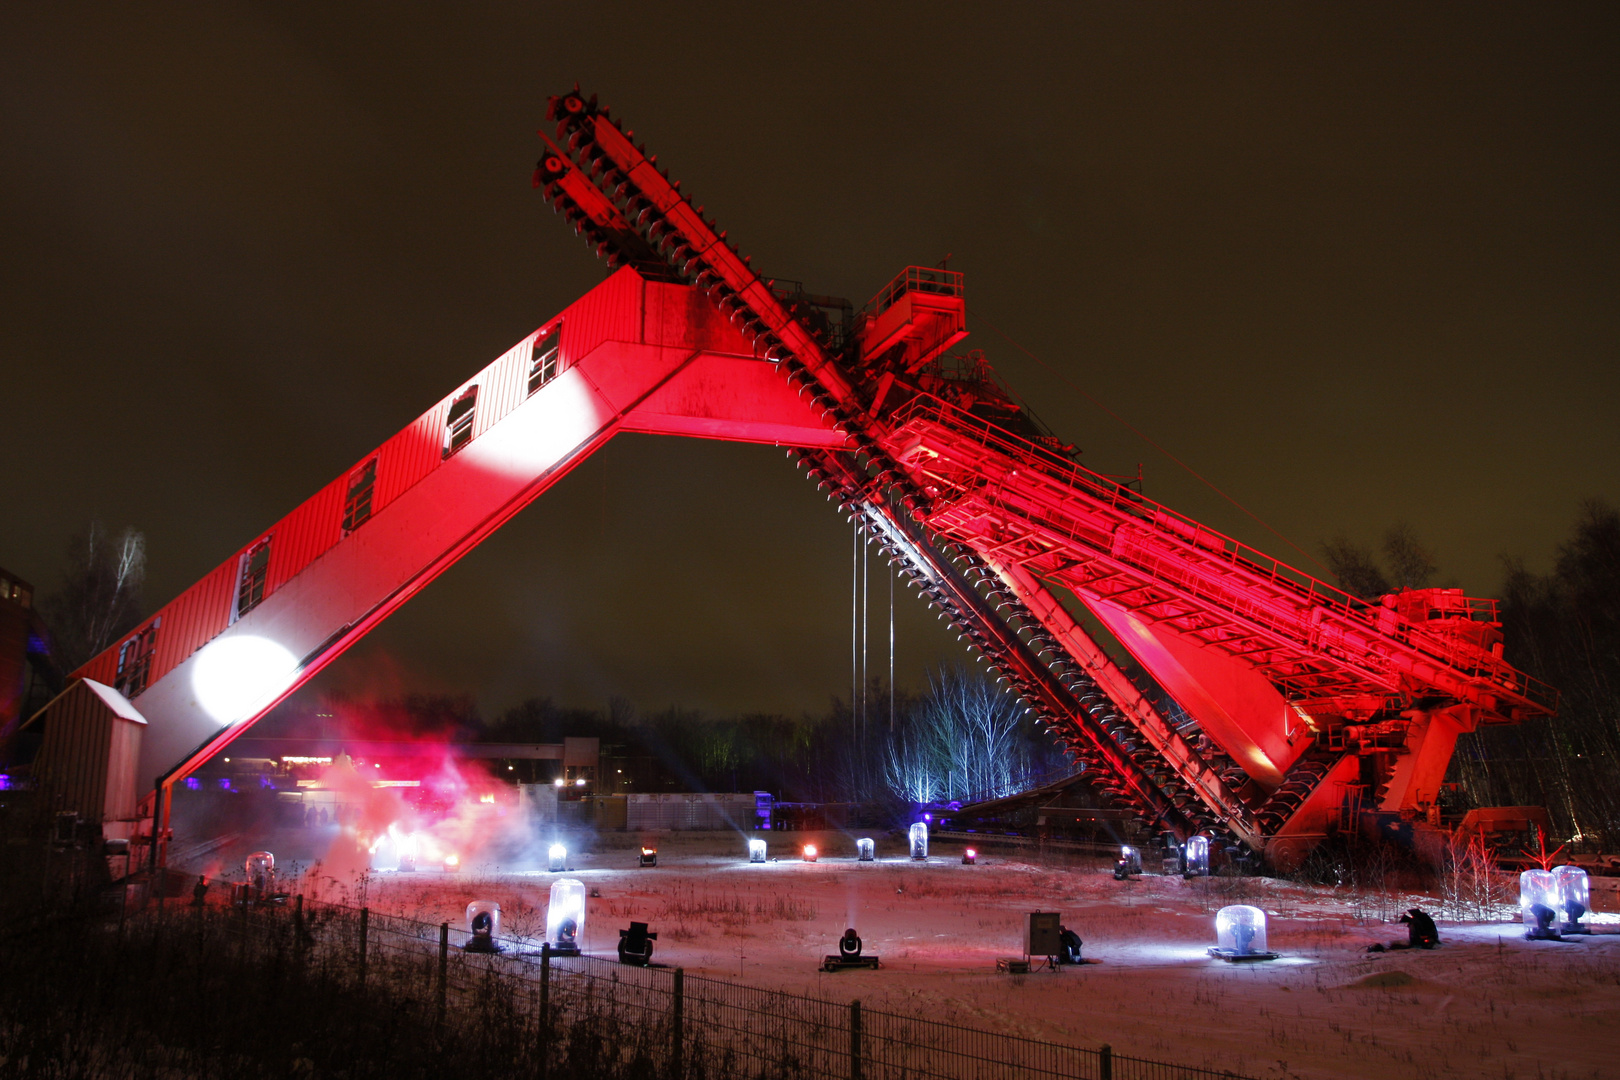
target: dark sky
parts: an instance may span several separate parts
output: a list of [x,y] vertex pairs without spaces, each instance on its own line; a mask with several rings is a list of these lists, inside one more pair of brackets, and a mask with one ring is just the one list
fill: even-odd
[[[1065,378],[1108,404],[1303,547],[1342,531],[1365,542],[1404,518],[1434,547],[1448,583],[1490,594],[1506,553],[1545,569],[1584,496],[1620,502],[1616,286],[1620,43],[1613,5],[1436,5],[604,4],[420,5],[211,3],[192,7],[9,5],[0,19],[0,360],[5,376],[0,563],[48,588],[67,537],[93,516],[146,532],[153,605],[178,592],[602,277],[605,270],[528,186],[546,99],[579,81],[613,107],[765,272],[863,302],[904,265],[941,259],[966,272],[972,338],[1046,421],[1104,471],[1147,470],[1147,493],[1290,561],[1304,561],[1092,405]],[[675,703],[715,710],[817,711],[849,681],[849,528],[773,449],[627,436],[596,456],[321,677],[326,688],[471,691],[492,711],[534,693],[591,706],[619,693],[645,709]],[[957,650],[903,591],[898,629],[901,684]],[[987,320],[1051,365],[1046,371],[989,331]]]

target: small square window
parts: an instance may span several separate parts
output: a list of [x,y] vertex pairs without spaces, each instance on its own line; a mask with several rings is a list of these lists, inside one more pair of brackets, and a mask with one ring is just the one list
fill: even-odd
[[472,439],[478,389],[476,385],[467,389],[451,406],[447,416],[443,457],[447,458],[458,451]]
[[539,333],[533,342],[527,392],[531,395],[554,378],[558,372],[560,357],[560,324]]
[[247,613],[264,599],[271,539],[267,537],[256,544],[242,555],[239,565],[239,576],[234,621]]
[[119,650],[115,683],[115,688],[128,699],[137,696],[146,689],[149,681],[158,623],[154,623],[126,640]]
[[374,458],[352,474],[349,480],[342,525],[344,536],[354,531],[371,516],[378,460]]

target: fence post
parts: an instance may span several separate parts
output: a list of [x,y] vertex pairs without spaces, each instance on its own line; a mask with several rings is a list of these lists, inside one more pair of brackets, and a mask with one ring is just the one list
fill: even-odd
[[677,1080],[682,1076],[684,1027],[683,1006],[684,968],[676,967],[673,977],[671,1015],[671,1066],[669,1075]]
[[1112,1053],[1110,1044],[1103,1044],[1098,1051],[1099,1061],[1099,1080],[1112,1080]]
[[542,943],[541,955],[540,1004],[539,1027],[539,1074],[542,1080],[546,1080],[549,1074],[550,1044],[550,999],[551,947],[550,942]]
[[436,1025],[442,1029],[446,1015],[448,968],[449,934],[449,923],[445,922],[440,925],[439,948],[439,958]]
[[862,1073],[861,1062],[861,1016],[860,1001],[856,999],[850,1002],[850,1080],[861,1080]]
[[365,990],[367,978],[369,908],[363,907],[360,912],[359,929],[359,985],[362,992]]

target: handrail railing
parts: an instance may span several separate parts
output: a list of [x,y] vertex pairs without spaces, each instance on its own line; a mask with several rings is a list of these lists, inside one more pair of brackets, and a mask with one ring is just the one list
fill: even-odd
[[880,314],[889,308],[902,296],[910,292],[959,297],[963,295],[963,272],[927,267],[909,266],[888,283],[862,310],[873,315]]
[[[1018,463],[1033,467],[1036,475],[1055,485],[1070,488],[1146,528],[1151,535],[1171,534],[1184,546],[1206,560],[1226,563],[1304,605],[1322,608],[1366,631],[1392,640],[1470,678],[1481,678],[1537,707],[1555,709],[1558,691],[1501,661],[1482,654],[1477,665],[1461,666],[1445,638],[1426,622],[1413,622],[1395,611],[1360,598],[1198,522],[1115,481],[931,395],[920,394],[890,415],[891,431],[897,431],[922,421],[953,431]],[[1467,598],[1471,617],[1474,603],[1494,605],[1494,601]]]

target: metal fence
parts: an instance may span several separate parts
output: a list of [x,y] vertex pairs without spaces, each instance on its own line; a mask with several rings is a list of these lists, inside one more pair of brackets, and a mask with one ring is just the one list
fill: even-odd
[[1114,1054],[1107,1045],[1093,1049],[1031,1039],[960,1025],[687,974],[679,968],[633,966],[586,956],[561,956],[521,939],[502,939],[500,954],[466,953],[467,932],[359,908],[304,902],[300,896],[283,905],[240,905],[225,909],[154,905],[138,918],[157,930],[172,928],[178,942],[201,936],[206,925],[243,959],[274,957],[360,989],[385,987],[422,1024],[484,1027],[506,1038],[532,1039],[539,1074],[571,1075],[571,1062],[673,1078],[739,1077],[796,1080],[1203,1080],[1240,1077],[1237,1073],[1157,1062]]

